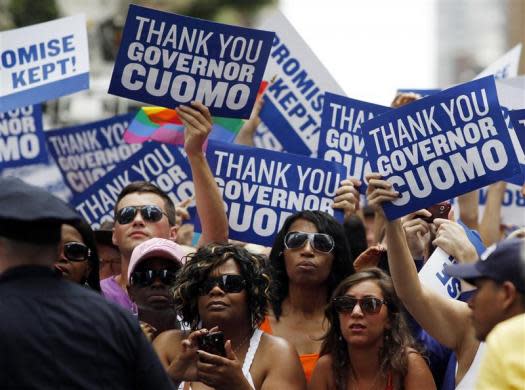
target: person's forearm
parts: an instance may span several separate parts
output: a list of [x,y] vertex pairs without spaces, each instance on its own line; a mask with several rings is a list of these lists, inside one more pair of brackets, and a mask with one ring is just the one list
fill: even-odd
[[396,293],[406,306],[410,306],[413,301],[417,301],[422,294],[422,291],[416,267],[411,255],[400,220],[387,221],[385,225],[386,229],[386,237],[388,258],[390,273],[395,285]]
[[480,191],[477,190],[458,196],[459,214],[459,218],[464,224],[470,228],[475,230],[479,230],[479,223],[478,221],[479,217],[478,213],[479,203],[479,192]]
[[487,199],[484,210],[481,223],[479,227],[479,232],[485,246],[489,246],[499,241],[501,237],[500,227],[501,221],[501,208],[506,185],[504,182],[499,182],[489,186],[487,193]]
[[197,210],[202,226],[202,233],[200,241],[201,244],[207,244],[213,242],[227,242],[228,238],[228,222],[220,192],[207,161],[203,153],[196,153],[192,155],[188,155],[188,159],[190,163],[195,191],[195,198]]

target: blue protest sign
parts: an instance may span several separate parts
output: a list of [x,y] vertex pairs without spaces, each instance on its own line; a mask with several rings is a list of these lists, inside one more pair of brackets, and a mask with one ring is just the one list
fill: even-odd
[[423,97],[433,95],[441,91],[441,89],[427,89],[407,88],[400,88],[402,89],[398,89],[396,93],[398,94],[403,93],[415,93],[420,95]]
[[272,133],[277,142],[267,143],[256,134],[255,140],[256,145],[262,145],[281,151],[310,156],[317,156],[317,151],[325,91],[330,91],[334,93],[343,94],[342,90],[337,83],[282,13],[277,11],[265,17],[263,22],[259,27],[277,32],[276,33],[264,78],[269,84],[264,95],[264,105],[260,113],[261,126]]
[[394,110],[389,111],[361,125],[368,157],[373,170],[380,173],[400,194],[400,198],[383,206],[388,219],[394,219],[414,211],[506,178],[521,172],[498,100],[493,75],[483,78],[460,85]]
[[270,32],[227,25],[155,10],[134,5],[130,5],[121,43],[112,76],[109,93],[163,107],[174,108],[182,104],[188,104],[194,100],[203,102],[214,116],[241,118],[249,118],[264,72],[274,34]]
[[191,171],[186,159],[181,155],[177,147],[169,145],[150,142],[144,144],[141,150],[130,156],[127,160],[120,163],[114,168],[110,174],[103,177],[81,194],[75,196],[71,202],[77,211],[94,228],[98,228],[103,221],[113,219],[113,209],[118,195],[124,187],[134,181],[148,181],[156,185],[162,190],[168,194],[175,204],[194,196],[194,187],[191,175]]
[[89,60],[85,16],[77,15],[0,33],[0,112],[52,99],[84,89],[89,88]]
[[6,112],[0,113],[0,170],[7,168],[17,167],[31,164],[48,163],[48,154],[46,148],[44,131],[42,125],[42,115],[41,106],[37,104],[11,110]]
[[275,235],[289,215],[302,210],[321,210],[329,213],[342,222],[343,214],[340,210],[335,211],[331,206],[337,189],[346,174],[346,168],[340,164],[307,157],[232,144],[210,141],[207,150],[207,159],[221,191],[227,210],[230,238],[263,245],[271,246]]
[[[521,134],[518,133],[519,128],[515,128],[514,124],[518,115],[514,114],[514,120],[511,119],[510,112],[507,108],[502,106],[502,111],[505,122],[508,128],[509,133],[516,155],[518,161],[520,165],[520,171],[519,173],[508,178],[504,181],[521,186],[525,183],[525,156],[523,146],[523,142],[521,142],[520,137],[525,137],[523,129],[524,125],[521,125],[522,129]],[[517,124],[520,125],[518,118]]]
[[102,177],[119,163],[125,160],[142,147],[140,144],[128,144],[124,142],[123,135],[129,123],[133,118],[134,114],[126,114],[103,120],[83,125],[53,130],[46,132],[48,147],[62,174],[65,182],[74,194],[80,194],[96,181]]
[[[322,117],[322,121],[319,142],[318,157],[328,161],[332,161],[341,163],[347,167],[347,176],[357,177],[364,184],[364,175],[370,172],[370,164],[367,160],[363,137],[361,133],[360,126],[362,123],[390,109],[391,108],[353,99],[343,96],[330,93],[326,93]],[[363,194],[367,186],[363,185],[359,188]]]

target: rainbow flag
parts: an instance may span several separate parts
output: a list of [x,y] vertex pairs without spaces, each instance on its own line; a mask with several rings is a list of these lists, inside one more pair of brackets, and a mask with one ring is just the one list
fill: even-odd
[[[141,143],[151,140],[176,145],[184,145],[184,126],[177,114],[175,110],[159,107],[142,107],[126,130],[123,137],[126,143]],[[213,117],[213,126],[209,138],[226,142],[232,142],[245,122],[241,119],[218,117]]]

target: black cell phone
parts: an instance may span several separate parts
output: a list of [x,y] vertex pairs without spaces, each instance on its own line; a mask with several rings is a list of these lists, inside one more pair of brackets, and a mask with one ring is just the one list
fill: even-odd
[[218,331],[216,332],[211,332],[201,337],[199,341],[199,349],[215,355],[217,355],[225,357],[226,355],[225,349],[224,347],[225,341],[223,332]]
[[445,201],[436,204],[426,209],[432,214],[430,217],[422,217],[422,219],[429,223],[432,223],[435,218],[448,218],[448,215],[451,209],[451,204],[449,201]]

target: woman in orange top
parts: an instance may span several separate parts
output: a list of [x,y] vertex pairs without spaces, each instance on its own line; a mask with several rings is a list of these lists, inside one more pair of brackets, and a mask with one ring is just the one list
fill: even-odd
[[309,387],[316,390],[331,389],[343,390],[350,389],[436,389],[432,375],[424,359],[414,348],[414,342],[400,310],[401,306],[394,290],[391,278],[379,268],[369,268],[345,279],[334,292],[330,304],[325,311],[329,324],[329,328],[325,335],[321,350],[321,356],[315,368]]
[[270,303],[271,312],[266,318],[261,329],[285,339],[294,345],[299,354],[308,381],[319,356],[321,344],[320,340],[326,329],[324,309],[332,292],[341,280],[353,272],[352,257],[345,236],[343,227],[329,214],[318,211],[303,211],[289,217],[277,235],[269,257],[271,270]]

